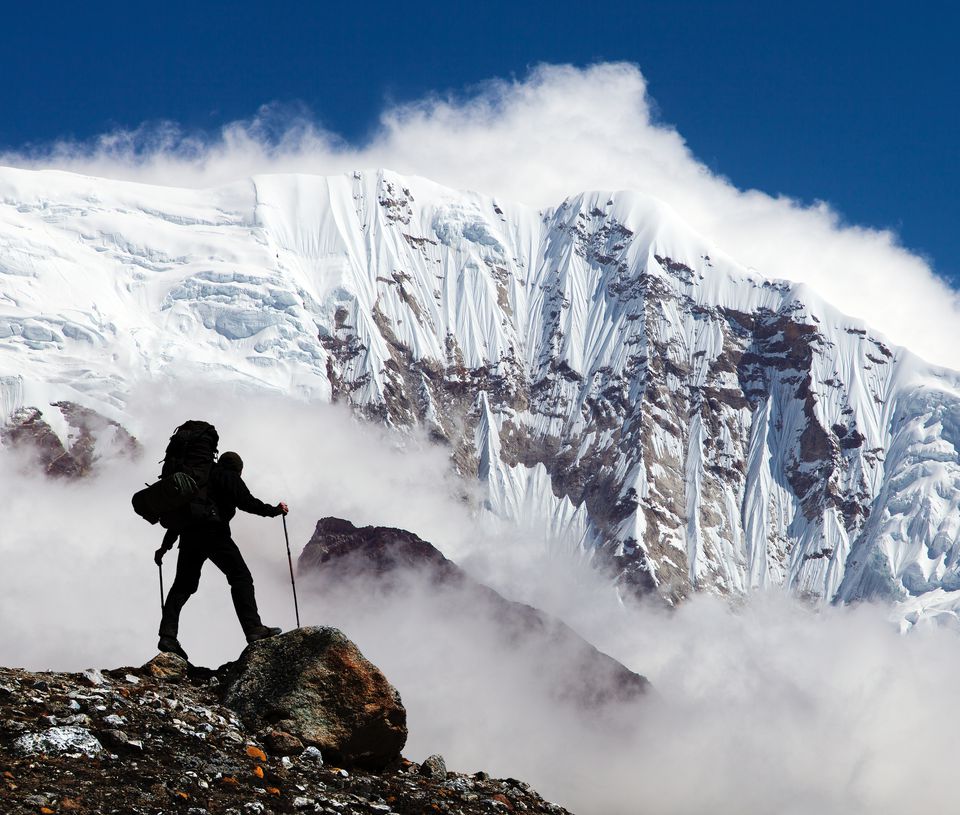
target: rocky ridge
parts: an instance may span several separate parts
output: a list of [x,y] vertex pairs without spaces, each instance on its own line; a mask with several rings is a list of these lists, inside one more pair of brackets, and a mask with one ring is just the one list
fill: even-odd
[[650,687],[648,680],[600,651],[561,621],[533,607],[506,598],[473,578],[429,543],[408,531],[385,527],[357,527],[343,519],[328,517],[318,521],[313,535],[299,557],[297,570],[302,590],[327,595],[332,587],[349,592],[352,586],[365,597],[399,595],[400,603],[412,580],[426,587],[437,603],[437,613],[449,618],[453,611],[444,611],[442,594],[450,597],[454,606],[489,618],[496,629],[496,641],[519,652],[537,654],[541,663],[553,666],[540,677],[541,691],[549,697],[587,710],[613,703],[626,703],[642,699]]
[[[448,772],[441,756],[432,756],[419,765],[400,757],[396,740],[385,748],[396,756],[388,765],[374,772],[350,762],[331,763],[327,752],[278,727],[296,728],[296,722],[274,722],[258,728],[222,701],[244,671],[235,664],[216,671],[192,667],[176,656],[162,654],[142,667],[72,674],[0,668],[0,799],[5,815],[68,813],[144,815],[160,811],[200,815],[254,815],[258,813],[338,813],[342,815],[506,812],[563,813],[567,810],[542,800],[528,785],[513,779],[492,779],[481,770],[472,774]],[[278,648],[298,648],[318,635],[307,629],[277,638],[287,643],[257,643],[244,654],[271,654]],[[338,716],[329,706],[312,709],[314,717]],[[349,676],[355,676],[356,666],[340,663]]]
[[[34,460],[37,467],[48,476],[61,478],[78,478],[91,473],[100,459],[117,457],[138,458],[143,452],[138,440],[119,423],[104,416],[94,410],[69,401],[60,401],[49,405],[56,410],[45,412],[37,407],[21,407],[13,411],[0,428],[0,441],[4,446],[23,451]],[[58,434],[50,422],[54,415],[63,429]]]

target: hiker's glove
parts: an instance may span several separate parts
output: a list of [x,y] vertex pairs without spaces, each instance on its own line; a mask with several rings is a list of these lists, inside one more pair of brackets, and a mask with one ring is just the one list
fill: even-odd
[[161,567],[163,558],[165,553],[170,550],[162,546],[157,549],[154,555],[154,560],[156,564]]

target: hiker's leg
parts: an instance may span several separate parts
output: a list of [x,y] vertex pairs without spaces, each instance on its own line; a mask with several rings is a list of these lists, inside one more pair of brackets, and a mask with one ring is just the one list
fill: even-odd
[[182,608],[189,598],[198,588],[201,570],[206,557],[200,544],[185,535],[181,538],[175,579],[166,597],[159,633],[160,637],[171,637],[176,639],[178,635],[179,618]]
[[231,593],[236,613],[244,632],[248,633],[252,630],[262,625],[257,607],[252,576],[236,544],[229,537],[224,536],[211,546],[209,556],[211,560],[226,576],[231,588]]

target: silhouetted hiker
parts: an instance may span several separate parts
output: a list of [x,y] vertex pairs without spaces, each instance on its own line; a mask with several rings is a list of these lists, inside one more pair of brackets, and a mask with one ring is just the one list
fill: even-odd
[[154,557],[158,566],[179,536],[180,540],[176,577],[165,601],[159,633],[159,649],[187,657],[177,638],[181,608],[198,587],[202,566],[208,559],[224,573],[230,585],[234,606],[248,643],[280,633],[281,629],[263,626],[258,612],[252,576],[237,546],[232,539],[229,524],[238,509],[267,518],[288,513],[288,506],[282,502],[275,506],[268,505],[253,496],[241,477],[243,462],[238,453],[225,451],[211,469],[207,489],[218,516],[216,520],[201,520],[189,525],[180,532],[169,530]]

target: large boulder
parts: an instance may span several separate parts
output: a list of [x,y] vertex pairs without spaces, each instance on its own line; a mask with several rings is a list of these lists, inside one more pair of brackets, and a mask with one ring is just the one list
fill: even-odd
[[306,627],[247,646],[238,660],[221,669],[224,703],[236,711],[250,727],[258,729],[283,723],[282,729],[307,744],[318,747],[326,761],[379,769],[398,759],[407,737],[406,714],[398,693],[375,665],[368,661],[354,644],[339,630],[327,627]]

